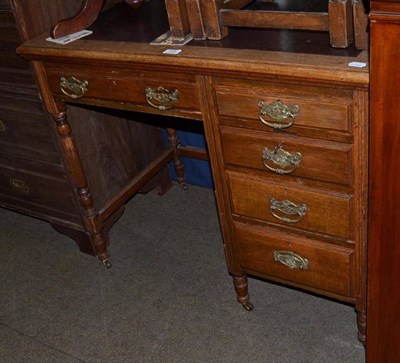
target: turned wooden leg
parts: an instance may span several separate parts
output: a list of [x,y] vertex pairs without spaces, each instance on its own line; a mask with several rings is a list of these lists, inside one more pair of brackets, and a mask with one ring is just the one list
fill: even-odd
[[365,346],[366,346],[366,333],[367,325],[366,316],[366,312],[364,311],[357,311],[357,316],[358,334],[358,338],[361,343]]
[[57,130],[60,137],[60,141],[64,158],[74,184],[76,188],[80,203],[83,208],[84,214],[84,225],[86,230],[90,235],[91,240],[92,240],[98,257],[107,268],[111,267],[107,250],[107,240],[103,233],[103,224],[99,215],[95,210],[93,206],[93,200],[88,187],[86,178],[75,142],[73,138],[70,125],[67,120],[66,112],[64,106],[64,111],[52,115],[57,127]]
[[174,166],[177,176],[177,180],[183,190],[187,190],[188,188],[185,177],[184,169],[184,165],[180,156],[179,155],[178,147],[180,142],[176,134],[176,130],[175,129],[167,128],[168,140],[168,145],[174,149]]
[[233,280],[238,302],[241,303],[245,310],[250,311],[252,311],[254,307],[252,303],[249,300],[247,275],[242,275],[244,276],[235,276],[234,275]]

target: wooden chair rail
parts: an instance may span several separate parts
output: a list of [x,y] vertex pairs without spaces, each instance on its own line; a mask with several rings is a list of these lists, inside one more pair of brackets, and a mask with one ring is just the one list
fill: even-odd
[[[354,42],[357,48],[362,49],[367,48],[367,15],[361,1],[349,1],[333,0],[329,1],[327,12],[294,12],[271,10],[252,10],[243,8],[255,1],[253,0],[243,0],[231,1],[226,3],[220,0],[203,1],[199,0],[167,0],[166,2],[178,4],[181,9],[185,4],[187,9],[186,15],[190,24],[190,29],[195,39],[202,39],[219,40],[228,35],[228,27],[235,27],[274,28],[281,29],[296,29],[316,31],[327,31],[330,35],[330,42],[333,47],[345,48]],[[187,21],[182,19],[184,12],[180,11],[180,19],[174,22],[178,15],[170,6],[169,15],[172,34],[177,37],[182,37],[182,28],[175,32],[177,22],[183,23]],[[273,1],[257,0],[259,2],[271,2]]]

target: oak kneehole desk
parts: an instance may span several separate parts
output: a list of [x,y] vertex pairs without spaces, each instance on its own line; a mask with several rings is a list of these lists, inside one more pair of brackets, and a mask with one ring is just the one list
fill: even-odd
[[[185,187],[181,157],[209,158],[212,168],[228,271],[232,275],[238,300],[248,310],[252,309],[248,294],[247,275],[257,276],[314,292],[354,304],[358,314],[359,338],[365,343],[366,277],[368,126],[368,67],[354,68],[349,66],[349,62],[367,63],[367,52],[340,50],[297,52],[271,50],[235,48],[235,34],[231,35],[218,46],[206,44],[177,47],[183,50],[177,55],[164,54],[166,49],[175,47],[149,45],[150,32],[138,24],[134,40],[103,40],[93,35],[63,46],[47,42],[44,36],[26,43],[17,50],[23,57],[32,61],[45,105],[55,122],[65,161],[73,178],[84,215],[86,229],[102,262],[110,265],[103,225],[154,175],[173,159],[180,183]],[[174,130],[168,129],[169,143],[163,153],[121,190],[104,206],[97,208],[86,179],[79,150],[74,142],[72,130],[66,115],[67,103],[83,104],[177,117],[182,123],[203,122],[208,151],[180,145]],[[287,44],[296,43],[295,33],[284,33]]]

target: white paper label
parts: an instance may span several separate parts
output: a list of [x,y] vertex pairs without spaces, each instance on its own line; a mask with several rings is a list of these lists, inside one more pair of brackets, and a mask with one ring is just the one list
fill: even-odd
[[165,49],[167,50],[163,51],[163,54],[176,55],[182,52],[182,49]]
[[362,68],[366,67],[367,64],[363,62],[351,62],[347,65],[351,67]]
[[83,31],[76,32],[60,38],[55,39],[50,37],[46,39],[47,41],[52,42],[59,44],[67,44],[76,40],[84,37],[89,35],[93,33],[92,31],[86,30],[81,30]]

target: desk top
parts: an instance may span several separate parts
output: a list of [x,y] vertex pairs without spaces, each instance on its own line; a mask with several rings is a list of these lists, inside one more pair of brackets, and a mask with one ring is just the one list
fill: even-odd
[[[328,34],[316,32],[249,29],[232,29],[229,36],[222,41],[193,41],[184,46],[170,46],[150,45],[149,43],[168,29],[168,24],[159,1],[155,0],[145,4],[140,11],[131,10],[126,4],[121,4],[102,14],[92,27],[93,35],[65,45],[59,45],[45,40],[48,35],[41,36],[26,43],[18,49],[18,53],[30,60],[106,65],[110,66],[141,67],[156,70],[164,70],[168,67],[176,67],[180,70],[191,73],[215,74],[222,71],[226,76],[231,72],[239,76],[254,75],[262,78],[263,74],[285,77],[317,80],[323,82],[369,85],[368,51],[358,51],[353,48],[345,49],[336,49],[329,46]],[[179,48],[183,51],[177,55],[169,55],[162,53],[168,48]],[[360,68],[349,67],[350,62],[366,63],[366,67]]]

